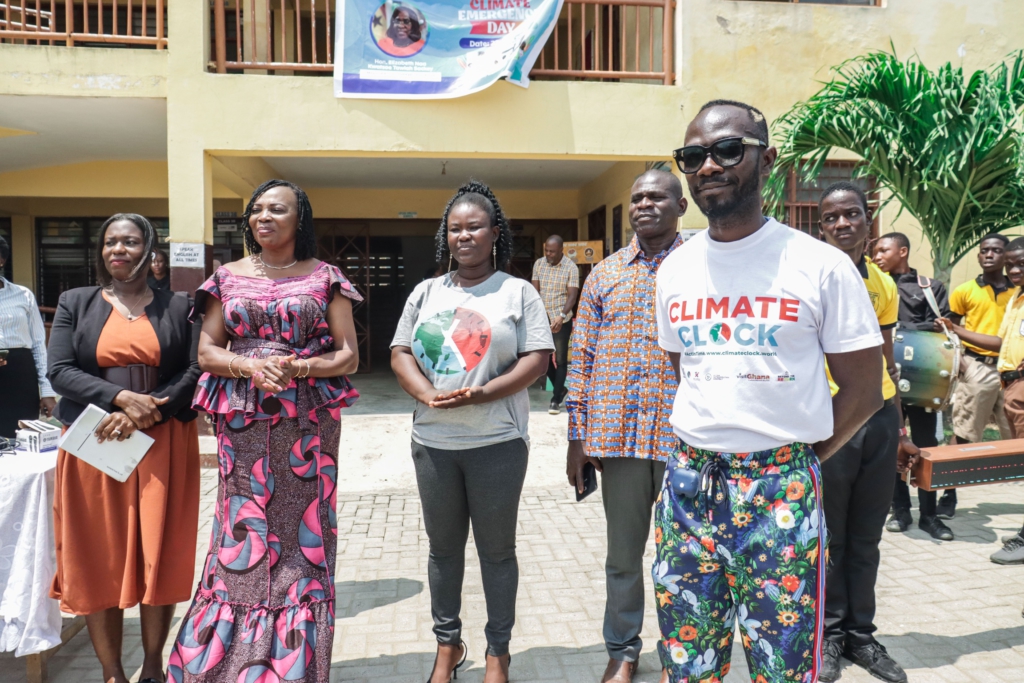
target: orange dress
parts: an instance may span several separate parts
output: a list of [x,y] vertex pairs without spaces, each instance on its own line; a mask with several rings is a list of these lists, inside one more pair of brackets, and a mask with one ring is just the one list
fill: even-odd
[[[62,450],[58,454],[55,484],[54,515],[57,569],[50,596],[59,599],[63,611],[75,614],[90,614],[109,608],[129,608],[138,604],[163,605],[189,600],[192,594],[198,522],[200,464],[196,421],[185,423],[173,418],[144,431],[156,441],[126,482],[121,483]],[[115,309],[110,315],[99,338],[96,353],[99,367],[115,367],[138,363],[159,366],[161,349],[155,331],[145,315],[130,322]]]

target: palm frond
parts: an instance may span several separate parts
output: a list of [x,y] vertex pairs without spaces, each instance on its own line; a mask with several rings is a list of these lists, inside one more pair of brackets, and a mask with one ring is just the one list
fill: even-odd
[[777,215],[782,213],[785,184],[791,169],[806,180],[815,181],[833,149],[850,150],[864,161],[858,172],[869,175],[908,213],[917,219],[931,245],[936,275],[941,277],[987,233],[1024,225],[1024,50],[985,71],[977,71],[966,78],[961,68],[948,63],[931,72],[916,59],[902,61],[893,53],[875,52],[849,60],[834,68],[832,78],[809,100],[797,104],[774,123],[780,154],[767,188],[770,209]]

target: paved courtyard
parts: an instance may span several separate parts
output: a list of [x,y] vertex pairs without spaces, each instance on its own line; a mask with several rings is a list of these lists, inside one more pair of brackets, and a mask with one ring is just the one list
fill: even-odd
[[[427,679],[434,653],[426,575],[427,544],[408,450],[409,404],[395,394],[388,378],[375,375],[356,383],[368,400],[345,414],[341,439],[350,447],[341,456],[338,504],[337,622],[331,682],[417,683]],[[1024,682],[1024,567],[1000,567],[989,562],[988,555],[999,547],[998,537],[1019,528],[1024,516],[1024,484],[1003,484],[962,490],[957,518],[950,523],[958,539],[942,544],[916,529],[904,535],[884,534],[878,593],[879,638],[908,670],[911,683]],[[518,544],[521,575],[517,620],[512,643],[512,681],[597,682],[607,660],[601,637],[604,596],[604,515],[599,493],[577,505],[564,478],[565,415],[547,416],[543,395],[533,396],[531,463],[520,510]],[[470,547],[464,594],[465,637],[470,647],[469,667],[459,681],[481,681],[483,668],[485,607],[474,547]],[[50,680],[56,683],[93,683],[102,680],[85,630],[50,660]],[[653,652],[657,629],[652,596],[645,621],[643,654],[638,682],[656,683],[661,669]],[[201,525],[197,541],[197,570],[207,546],[216,488],[216,470],[203,471]],[[130,674],[141,665],[138,611],[126,615],[125,664]],[[0,657],[0,681],[14,683],[25,681],[22,664],[5,654]],[[739,648],[726,683],[749,681]],[[842,681],[852,683],[876,680],[847,662]],[[644,566],[654,557],[652,539]]]

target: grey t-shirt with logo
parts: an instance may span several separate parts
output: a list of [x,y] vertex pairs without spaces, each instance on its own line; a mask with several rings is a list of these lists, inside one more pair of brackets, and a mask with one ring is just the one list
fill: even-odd
[[[408,298],[391,345],[409,347],[423,373],[439,392],[482,385],[505,372],[521,353],[554,348],[547,316],[542,300],[530,282],[499,272],[472,288],[454,285],[450,274],[421,282]],[[413,441],[435,449],[456,450],[480,447],[522,438],[528,443],[529,398],[526,388],[516,394],[490,402],[451,409],[435,409],[417,401],[411,437]]]

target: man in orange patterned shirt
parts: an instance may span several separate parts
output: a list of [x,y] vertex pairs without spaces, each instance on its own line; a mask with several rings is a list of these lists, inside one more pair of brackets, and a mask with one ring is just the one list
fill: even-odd
[[568,482],[583,492],[583,467],[589,462],[602,472],[601,487],[607,522],[606,605],[603,634],[610,660],[601,683],[630,683],[636,670],[642,644],[640,636],[645,604],[643,554],[650,530],[653,505],[661,488],[666,460],[677,444],[668,420],[678,383],[666,352],[658,346],[654,302],[656,273],[664,258],[683,243],[676,226],[687,205],[679,179],[666,171],[654,170],[641,174],[632,187],[628,219],[636,235],[629,245],[597,264],[585,283],[573,333],[574,358],[569,370],[569,393],[565,404],[569,415]]

